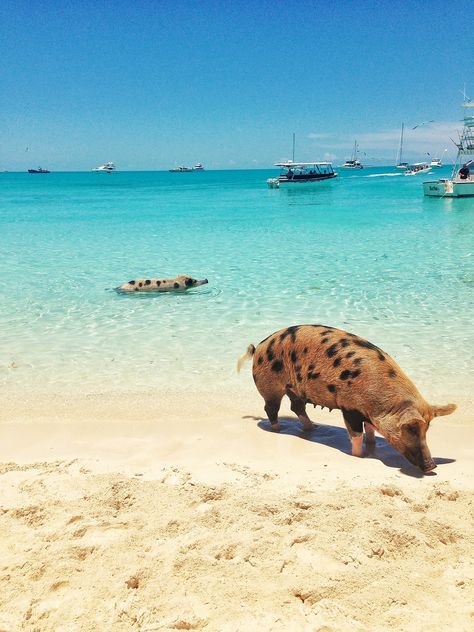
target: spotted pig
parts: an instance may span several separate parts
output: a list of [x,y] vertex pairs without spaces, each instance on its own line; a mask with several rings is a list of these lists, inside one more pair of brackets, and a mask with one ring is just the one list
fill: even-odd
[[375,345],[356,335],[326,325],[299,325],[286,328],[272,334],[255,347],[251,345],[239,360],[238,371],[246,359],[253,357],[253,375],[256,386],[265,401],[265,410],[274,430],[279,430],[278,413],[283,396],[287,395],[291,402],[291,410],[297,415],[305,430],[313,427],[305,409],[306,403],[341,410],[351,440],[353,456],[363,456],[363,431],[365,426],[366,444],[375,444],[374,429],[383,435],[391,445],[426,474],[436,467],[426,441],[426,434],[433,417],[451,414],[457,405],[434,406],[427,403],[414,385],[390,356]]
[[179,275],[172,279],[161,279],[153,278],[133,280],[123,284],[115,289],[119,292],[131,292],[162,291],[185,290],[208,283],[208,279],[198,280],[186,275]]

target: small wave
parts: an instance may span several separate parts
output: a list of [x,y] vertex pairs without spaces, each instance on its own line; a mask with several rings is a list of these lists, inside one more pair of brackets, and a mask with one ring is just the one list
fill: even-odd
[[176,297],[174,298],[192,297],[197,298],[201,296],[209,296],[214,297],[219,295],[222,293],[222,289],[212,288],[207,288],[202,290],[197,288],[188,290],[152,291],[149,290],[141,292],[131,292],[121,291],[116,288],[106,288],[105,291],[113,293],[121,298],[127,298],[135,300],[148,300],[154,298]]
[[361,176],[366,178],[385,177],[395,177],[403,175],[400,173],[382,173],[380,174],[372,174],[364,176]]

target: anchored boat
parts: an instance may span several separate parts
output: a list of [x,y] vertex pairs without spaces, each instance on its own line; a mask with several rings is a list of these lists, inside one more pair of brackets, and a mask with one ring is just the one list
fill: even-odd
[[275,166],[280,167],[280,174],[278,178],[271,178],[266,181],[270,188],[278,188],[282,185],[307,183],[330,179],[337,176],[333,169],[331,162],[300,162],[286,161],[288,162],[276,163]]
[[38,169],[28,169],[28,173],[33,174],[49,174],[50,172],[50,171],[41,167],[36,168]]
[[103,172],[107,172],[109,173],[116,170],[116,165],[112,162],[108,162],[103,165],[101,165],[92,169],[92,171]]
[[463,128],[456,145],[458,150],[455,162],[452,171],[451,178],[443,178],[433,181],[428,181],[423,183],[424,195],[434,197],[474,197],[474,175],[469,168],[474,162],[474,101],[466,100],[463,104],[464,111]]
[[354,148],[352,153],[351,158],[341,165],[341,168],[356,169],[362,169],[365,167],[361,163],[357,157],[359,150],[358,145],[356,140],[354,143]]

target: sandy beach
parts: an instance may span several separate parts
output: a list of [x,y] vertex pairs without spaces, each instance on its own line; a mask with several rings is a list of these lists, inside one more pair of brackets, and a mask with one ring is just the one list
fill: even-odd
[[0,631],[27,630],[45,632],[156,630],[307,630],[325,632],[348,630],[465,631],[472,629],[474,563],[469,555],[473,544],[473,429],[465,408],[432,424],[428,441],[438,467],[435,476],[423,477],[379,436],[374,457],[354,459],[339,411],[308,411],[319,425],[306,436],[285,403],[282,409],[283,432],[269,433],[259,396],[251,390],[246,396],[184,393],[107,395],[6,397],[0,417],[1,533],[3,548],[0,578]]

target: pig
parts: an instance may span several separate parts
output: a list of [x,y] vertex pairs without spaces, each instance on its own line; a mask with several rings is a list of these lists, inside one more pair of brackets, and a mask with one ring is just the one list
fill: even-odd
[[150,292],[181,291],[209,283],[207,279],[197,280],[186,275],[179,275],[171,279],[159,278],[138,279],[127,282],[115,288],[117,292]]
[[314,427],[306,412],[306,403],[341,410],[352,445],[352,456],[363,456],[363,431],[365,427],[367,447],[375,446],[375,429],[410,462],[427,474],[436,468],[426,441],[426,434],[433,417],[451,414],[456,408],[455,404],[438,406],[427,403],[415,386],[390,356],[375,345],[356,335],[330,326],[320,325],[296,325],[275,332],[255,346],[251,344],[238,362],[238,371],[247,359],[253,358],[253,377],[257,388],[265,402],[264,408],[274,431],[279,431],[278,413],[283,396],[287,395],[291,402],[291,409],[298,417],[305,431]]

